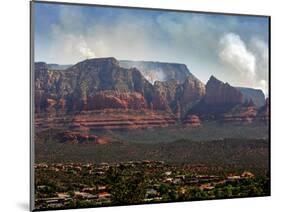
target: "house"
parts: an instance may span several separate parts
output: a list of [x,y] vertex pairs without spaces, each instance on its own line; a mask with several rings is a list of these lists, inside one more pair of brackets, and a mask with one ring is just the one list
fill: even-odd
[[98,186],[98,190],[101,191],[106,190],[108,188],[105,186]]
[[159,193],[154,189],[152,188],[150,188],[146,190],[146,197],[151,198],[151,197],[155,197],[159,196]]
[[170,171],[166,171],[164,174],[167,176],[171,175],[173,173]]
[[244,171],[241,175],[242,178],[252,178],[256,176],[250,172],[246,171]]
[[94,195],[84,192],[75,191],[74,194],[75,197],[81,199],[87,199],[88,200],[93,199],[97,199],[98,197],[98,195]]
[[162,181],[164,182],[171,183],[173,180],[173,178],[166,178]]
[[58,197],[60,198],[67,199],[65,198],[70,198],[70,195],[64,192],[60,192],[62,193],[57,193]]
[[178,178],[175,178],[173,181],[174,184],[178,184],[181,183],[182,179]]
[[83,192],[89,192],[87,193],[92,192],[96,190],[96,187],[85,187],[87,188],[83,188],[82,191]]
[[209,182],[208,184],[203,184],[198,187],[202,190],[211,190],[215,188],[216,187],[212,186]]
[[239,180],[241,177],[237,175],[231,175],[233,176],[228,176],[227,179],[230,180]]
[[98,195],[98,198],[101,199],[107,199],[111,197],[111,194],[107,192],[103,191],[104,192],[100,192]]

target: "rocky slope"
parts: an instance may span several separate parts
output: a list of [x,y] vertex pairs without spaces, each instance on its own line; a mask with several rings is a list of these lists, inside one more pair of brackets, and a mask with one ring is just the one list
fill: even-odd
[[228,112],[232,110],[236,105],[241,105],[243,102],[243,97],[241,92],[227,83],[224,83],[213,76],[211,76],[206,85],[205,91],[205,95],[186,113],[189,115],[195,115],[199,116],[203,120],[219,120],[223,114]]
[[139,61],[121,60],[119,65],[125,68],[137,68],[143,75],[148,80],[153,84],[156,81],[164,81],[175,80],[181,83],[191,74],[185,64],[171,63],[158,62],[148,61]]
[[90,130],[103,130],[126,129],[144,128],[159,127],[166,127],[170,125],[174,125],[177,121],[177,118],[173,114],[164,112],[155,112],[151,110],[137,110],[111,109],[104,109],[102,110],[85,111],[73,114],[66,113],[68,114],[59,113],[54,115],[46,114],[36,114],[35,119],[35,126],[38,131],[43,131],[49,129],[54,129],[62,131],[70,131],[78,133],[84,135],[89,135]]
[[206,92],[205,85],[195,77],[193,75],[189,75],[183,83],[184,84],[179,85],[177,88],[176,100],[178,101],[180,108],[180,113],[183,114],[184,114],[191,108],[199,101],[204,97]]
[[224,123],[240,124],[243,123],[252,123],[258,120],[260,121],[267,122],[269,118],[268,111],[268,99],[265,103],[261,108],[260,105],[264,97],[263,92],[259,90],[247,88],[237,88],[232,86],[227,83],[224,83],[217,79],[212,75],[206,85],[206,94],[201,101],[192,108],[188,113],[190,115],[195,115],[199,116],[203,120],[212,120],[221,121]]
[[166,67],[162,71],[168,73],[172,67],[178,67],[172,72],[171,78],[175,76],[185,77],[182,85],[178,80],[173,79],[165,81],[156,81],[153,86],[142,74],[138,69],[134,68],[125,69],[120,66],[118,61],[114,58],[100,58],[83,61],[65,70],[50,70],[47,64],[43,63],[35,63],[35,110],[37,113],[44,112],[73,111],[80,111],[104,108],[127,108],[132,109],[149,108],[155,110],[175,111],[176,102],[180,102],[180,106],[183,110],[193,102],[201,99],[205,93],[205,86],[189,72],[187,68],[181,64],[167,64],[161,63],[160,67]]
[[152,101],[152,108],[155,109],[165,110],[169,111],[171,108],[171,104],[175,101],[178,84],[176,80],[168,80],[170,81],[159,82],[161,81],[156,81],[154,84],[154,89]]
[[[85,60],[63,70],[50,69],[50,65],[42,62],[35,63],[35,100],[36,126],[42,129],[52,128],[82,132],[93,129],[121,129],[157,127],[169,126],[180,121],[188,125],[201,126],[201,121],[210,120],[215,120],[227,122],[251,122],[257,120],[263,120],[268,121],[268,102],[258,109],[263,99],[261,91],[247,88],[236,88],[211,76],[206,86],[189,72],[185,65],[167,63],[120,61],[110,57]],[[162,73],[165,77],[164,81],[156,81],[152,84],[144,74]]]
[[224,82],[220,81],[213,76],[212,75],[206,85],[206,94],[204,98],[205,103],[209,105],[234,105],[243,103],[243,96],[241,92],[227,83],[222,83]]
[[179,116],[184,115],[195,103],[199,101],[204,97],[205,93],[205,85],[195,77],[191,73],[182,84],[175,80],[170,80],[162,82],[158,81],[154,82],[154,89],[152,101],[152,104],[155,109],[160,109],[169,111],[173,111],[175,113],[180,112]]
[[183,124],[188,127],[197,127],[201,126],[201,121],[198,116],[194,115],[189,115],[184,119]]
[[64,70],[72,66],[73,65],[67,65],[53,64],[47,64],[49,70]]
[[244,103],[247,99],[248,101],[252,99],[253,103],[258,107],[260,107],[264,105],[265,103],[265,96],[262,90],[258,89],[249,88],[239,87],[235,87],[242,93],[243,97],[243,101]]
[[239,105],[234,108],[229,112],[225,113],[223,116],[222,121],[226,123],[239,123],[237,124],[246,123],[252,123],[255,119],[257,115],[258,111],[257,107],[255,105],[251,99],[249,102],[247,100],[244,104],[240,105]]
[[269,119],[269,101],[270,100],[266,99],[265,103],[262,107],[258,108],[254,103],[252,100],[246,101],[241,105],[239,105],[235,107],[229,112],[224,114],[222,120],[223,122],[228,123],[239,123],[237,124],[246,123],[252,123],[256,121],[264,123],[268,123]]
[[[74,111],[78,111],[90,109],[99,107],[94,104],[100,104],[100,102],[92,101],[100,97],[100,91],[115,91],[121,93],[135,93],[128,95],[135,99],[137,94],[142,95],[145,100],[144,104],[150,103],[152,101],[153,87],[142,75],[136,68],[129,69],[121,68],[119,65],[117,60],[113,58],[100,58],[83,61],[65,70],[48,70],[47,64],[41,63],[35,63],[35,108],[36,112],[57,111],[61,110]],[[108,100],[109,96],[106,93],[107,97],[103,100]],[[114,98],[110,100],[113,101]]]
[[269,122],[270,115],[270,111],[269,98],[267,98],[264,105],[258,110],[258,113],[256,119],[259,121],[267,123]]
[[99,91],[88,100],[90,101],[86,110],[92,110],[113,109],[132,109],[136,110],[147,109],[147,104],[146,100],[142,94],[137,92],[122,92],[106,90],[107,91]]

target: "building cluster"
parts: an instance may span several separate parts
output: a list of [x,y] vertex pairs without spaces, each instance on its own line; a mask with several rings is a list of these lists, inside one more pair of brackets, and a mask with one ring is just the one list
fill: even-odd
[[[35,164],[35,171],[42,171],[47,174],[54,172],[66,172],[75,175],[92,177],[96,180],[107,178],[108,170],[112,167],[117,168],[122,166],[124,169],[128,170],[129,175],[133,176],[136,172],[142,172],[145,177],[146,182],[145,191],[145,197],[141,202],[157,202],[166,201],[160,188],[164,186],[183,192],[190,188],[197,188],[203,191],[211,191],[218,185],[222,185],[228,182],[238,181],[247,178],[251,178],[255,176],[251,173],[246,171],[240,175],[229,174],[228,176],[222,176],[202,174],[196,174],[190,170],[204,169],[205,167],[200,165],[191,167],[181,167],[174,165],[166,164],[161,161],[155,161],[146,160],[142,161],[130,161],[110,164],[108,163],[99,163],[101,164],[88,163],[84,164],[80,163],[68,163],[44,164],[46,163]],[[88,185],[78,182],[69,182],[78,184],[77,189],[65,192],[56,191],[50,195],[45,195],[44,192],[48,190],[48,185],[36,185],[35,191],[38,197],[36,200],[36,208],[56,208],[71,207],[72,202],[82,201],[91,204],[91,206],[108,205],[112,204],[112,196],[109,190],[110,185],[102,184]]]

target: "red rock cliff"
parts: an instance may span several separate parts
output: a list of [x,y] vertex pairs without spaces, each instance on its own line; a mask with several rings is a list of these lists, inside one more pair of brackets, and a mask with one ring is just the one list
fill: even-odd
[[232,104],[234,105],[243,103],[243,96],[241,92],[237,89],[231,86],[227,83],[224,83],[220,81],[213,76],[211,76],[206,86],[206,91],[205,102],[209,105],[215,105]]

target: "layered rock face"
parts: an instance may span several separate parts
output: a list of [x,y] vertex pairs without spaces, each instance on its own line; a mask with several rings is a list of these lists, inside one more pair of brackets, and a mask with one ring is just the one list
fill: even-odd
[[54,106],[61,105],[59,106],[63,109],[65,105],[64,105],[62,96],[63,90],[61,87],[68,87],[62,81],[62,75],[60,71],[49,71],[46,63],[41,62],[39,63],[35,63],[35,111],[36,113],[45,112],[50,112]]
[[252,100],[244,102],[243,104],[236,107],[231,111],[223,115],[223,121],[227,123],[251,123],[257,121],[261,122],[268,123],[269,119],[269,102],[267,98],[263,106],[258,109]]
[[[255,102],[261,103],[263,98],[259,90],[243,88],[236,88],[211,76],[206,86],[188,71],[185,65],[165,63],[121,61],[122,67],[115,58],[98,58],[83,61],[65,69],[55,70],[50,70],[50,65],[42,62],[35,63],[35,125],[42,130],[51,128],[65,130],[72,130],[86,135],[92,129],[126,129],[168,126],[182,121],[185,125],[200,126],[202,120],[212,120],[228,122],[251,122],[255,120],[269,121],[268,102],[259,109]],[[156,81],[152,84],[147,80],[142,71],[138,70],[135,66],[150,73],[164,73],[165,81]]]
[[181,114],[182,113],[184,113],[193,106],[193,104],[199,101],[204,97],[206,92],[204,84],[192,75],[189,75],[184,82],[184,83],[177,87],[177,99],[180,105]]
[[125,68],[137,68],[143,75],[148,80],[153,84],[156,81],[164,81],[175,80],[181,83],[191,74],[185,64],[169,63],[158,62],[148,61],[137,61],[121,60],[119,65]]
[[139,93],[135,92],[127,92],[107,91],[99,91],[101,92],[97,92],[89,101],[91,102],[89,103],[90,107],[86,109],[88,110],[92,110],[113,109],[132,109],[136,110],[147,109],[147,103],[143,95]]
[[90,129],[96,129],[94,130],[105,129],[132,129],[139,128],[160,127],[164,127],[175,124],[177,120],[173,115],[166,113],[162,113],[154,112],[150,110],[144,110],[138,112],[134,110],[126,110],[128,111],[120,110],[104,110],[96,113],[94,116],[93,113],[83,113],[75,116],[72,122],[71,127],[73,129],[80,130],[82,128],[86,127]]
[[164,112],[161,113],[150,110],[139,110],[110,109],[104,109],[102,110],[84,111],[77,114],[57,114],[53,116],[49,114],[37,114],[35,123],[35,127],[39,130],[56,129],[56,130],[65,131],[79,132],[79,134],[88,135],[91,130],[100,130],[133,129],[140,128],[161,127],[165,127],[173,125],[177,122],[177,118],[173,114]]
[[136,93],[142,94],[148,104],[152,101],[153,87],[141,74],[137,69],[125,69],[120,67],[117,60],[113,58],[101,58],[97,59],[92,59],[81,62],[65,70],[55,71],[54,70],[50,71],[45,63],[35,64],[35,108],[36,112],[48,112],[52,109],[56,111],[64,110],[71,111],[79,111],[95,107],[92,100],[96,98],[95,95],[100,95],[99,91],[115,91],[120,93],[125,92],[126,93],[132,92],[131,97],[136,99],[140,98]]
[[213,76],[211,76],[206,86],[206,94],[204,99],[206,104],[211,105],[222,105],[226,104],[230,105],[234,105],[243,103],[243,96],[241,92],[237,89],[231,86],[227,83],[224,83],[220,81]]
[[[180,107],[184,108],[191,103],[198,100],[204,96],[205,90],[204,85],[191,74],[186,67],[181,64],[167,64],[161,63],[158,67],[164,67],[163,72],[169,72],[168,76],[184,79],[183,85],[177,80],[174,79],[166,81],[156,81],[153,86],[142,74],[138,69],[134,68],[127,69],[120,67],[119,62],[114,58],[101,58],[83,61],[65,70],[49,70],[47,64],[43,63],[35,63],[35,109],[36,113],[68,111],[69,112],[106,108],[141,109],[149,108],[155,110],[175,111],[175,102],[180,101]],[[170,72],[171,67],[177,67]],[[156,66],[153,62],[151,66]],[[189,75],[186,79],[185,75]]]
[[190,127],[197,127],[201,126],[201,121],[198,116],[194,115],[188,115],[183,122],[185,125],[185,126]]
[[194,114],[198,116],[203,120],[220,120],[223,115],[228,112],[232,110],[235,106],[243,104],[243,97],[241,92],[227,83],[224,83],[213,76],[211,76],[206,85],[205,94],[198,103],[193,106],[188,112],[188,114]]
[[74,132],[78,140],[83,140],[83,136],[88,136],[90,130],[111,129],[145,128],[150,127],[164,127],[175,123],[177,119],[173,113],[171,113],[169,103],[174,100],[177,86],[177,82],[157,82],[154,86],[148,81],[143,76],[136,68],[127,69],[120,67],[118,61],[113,58],[101,58],[83,61],[65,70],[49,70],[47,64],[43,63],[35,63],[35,105],[36,119],[35,124],[38,129],[59,129],[65,131],[70,130]]
[[[256,121],[257,120],[266,120],[268,116],[264,113],[258,111],[262,111],[262,109],[259,110],[260,104],[263,101],[264,95],[260,90],[244,88],[240,88],[240,89],[233,87],[227,83],[224,83],[212,76],[209,80],[206,86],[206,94],[202,101],[198,103],[195,107],[190,110],[189,113],[193,113],[199,116],[203,120],[219,120],[225,123],[238,124],[248,124]],[[267,111],[266,110],[264,105],[263,111]],[[258,105],[254,104],[258,101]]]
[[171,80],[163,82],[157,81],[154,84],[154,89],[152,101],[152,109],[165,110],[169,110],[170,108],[171,103],[175,100],[176,96],[176,91],[178,86],[178,82],[175,80]]
[[265,102],[265,105],[260,108],[257,115],[257,120],[263,122],[268,123],[269,121],[270,116],[269,107],[269,98],[267,98]]
[[182,113],[183,114],[197,102],[203,98],[205,94],[205,85],[191,74],[190,74],[183,83],[179,83],[179,82],[175,80],[171,80],[163,82],[157,81],[154,83],[154,87],[153,100],[152,102],[155,109],[170,110],[175,113],[179,112],[181,117]]
[[237,124],[244,123],[252,123],[255,119],[257,115],[258,110],[254,104],[248,104],[244,105],[243,105],[236,108],[234,110],[223,115],[223,122],[230,123],[239,123]]

